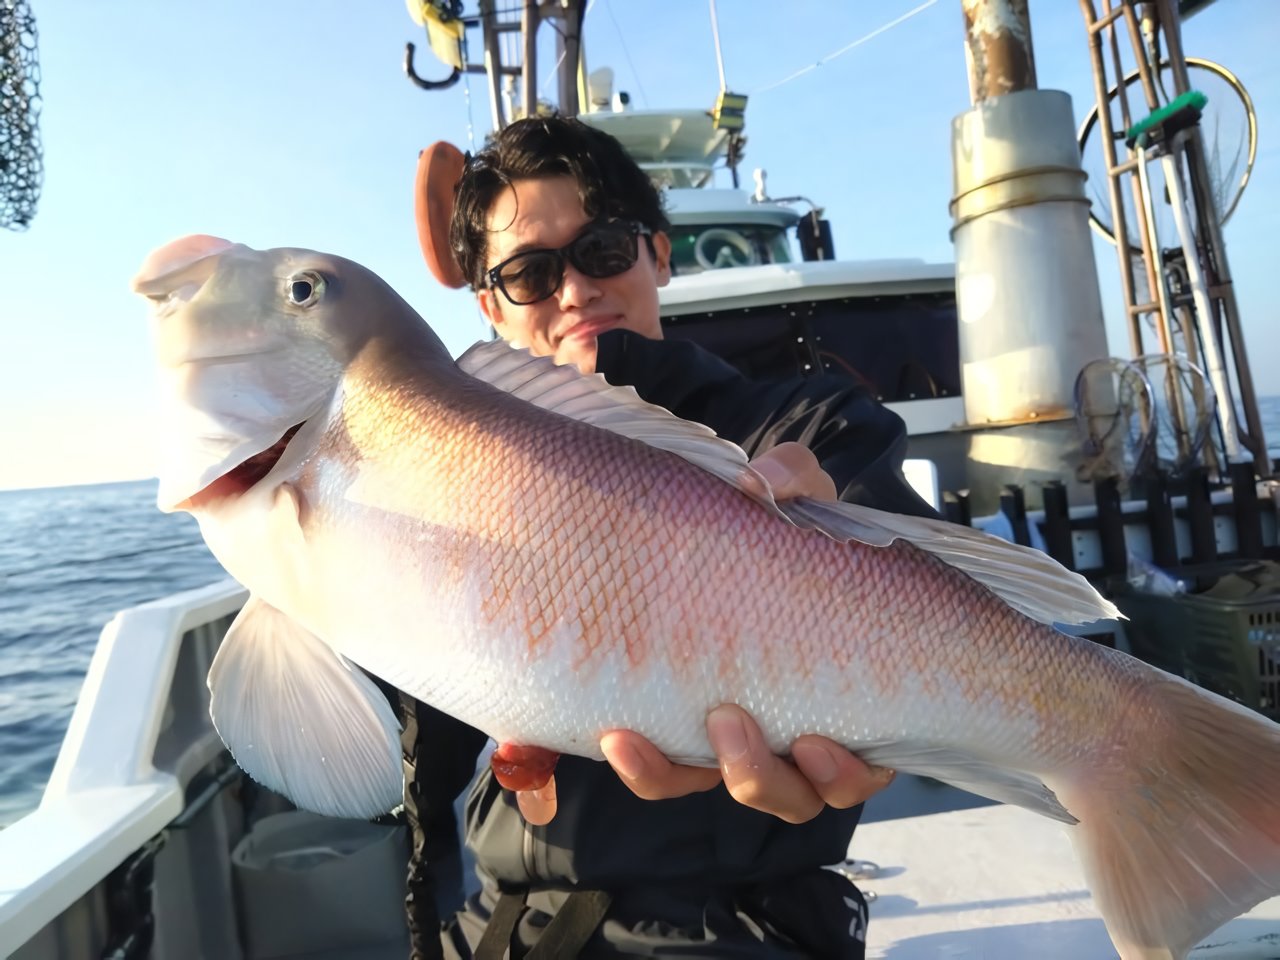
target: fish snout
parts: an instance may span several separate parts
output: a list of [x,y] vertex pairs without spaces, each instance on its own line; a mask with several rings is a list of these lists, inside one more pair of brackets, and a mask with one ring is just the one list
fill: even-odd
[[151,252],[130,284],[134,291],[162,304],[183,288],[198,289],[215,271],[218,255],[238,245],[224,239],[206,235],[191,235],[173,241]]

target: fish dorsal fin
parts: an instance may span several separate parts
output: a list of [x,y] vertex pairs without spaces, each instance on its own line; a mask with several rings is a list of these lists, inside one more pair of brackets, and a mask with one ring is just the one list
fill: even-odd
[[523,348],[515,348],[500,340],[477,343],[456,360],[463,372],[539,407],[648,444],[673,453],[733,485],[777,513],[767,482],[748,467],[748,457],[740,447],[719,437],[707,426],[677,417],[665,408],[644,401],[631,386],[613,386],[599,374],[583,375],[575,367],[557,364],[548,357],[535,357]]
[[398,722],[386,698],[365,674],[292,619],[260,599],[252,596],[230,627],[209,670],[210,711],[215,727],[241,768],[256,781],[285,796],[301,808],[328,816],[369,819],[388,812],[401,801],[403,777]]
[[1118,610],[1085,580],[1040,551],[1007,542],[978,530],[935,519],[894,514],[855,504],[819,502],[801,498],[776,504],[767,482],[750,467],[743,449],[718,437],[709,427],[680,419],[665,409],[642,400],[633,388],[611,386],[601,375],[584,376],[575,369],[497,340],[474,345],[457,360],[461,370],[538,407],[640,440],[676,454],[736,487],[777,515],[801,527],[814,529],[832,538],[883,547],[901,539],[927,551],[981,583],[1021,613],[1044,623],[1078,624],[1120,616]]
[[779,504],[781,511],[797,526],[812,528],[841,541],[852,540],[876,546],[887,546],[900,539],[934,555],[979,582],[1024,615],[1045,623],[1079,624],[1121,617],[1119,610],[1080,575],[1068,570],[1048,555],[1033,548],[1011,543],[979,530],[937,519],[891,513],[856,504],[822,502],[801,498]]

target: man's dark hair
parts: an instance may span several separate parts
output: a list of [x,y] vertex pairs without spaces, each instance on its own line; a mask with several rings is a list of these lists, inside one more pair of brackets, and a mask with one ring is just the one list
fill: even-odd
[[550,117],[519,119],[487,138],[484,148],[469,160],[456,190],[449,234],[450,249],[472,289],[483,287],[488,243],[488,212],[502,190],[516,180],[568,175],[577,182],[584,211],[591,218],[636,220],[654,231],[668,231],[670,224],[663,209],[661,195],[646,173],[631,159],[617,139],[575,118]]

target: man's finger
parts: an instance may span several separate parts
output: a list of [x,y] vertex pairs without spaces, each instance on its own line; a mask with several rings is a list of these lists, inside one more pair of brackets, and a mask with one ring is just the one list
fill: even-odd
[[526,821],[535,826],[548,824],[554,817],[557,809],[557,800],[554,774],[543,787],[536,790],[526,791],[518,791],[516,795],[518,808]]
[[707,733],[721,763],[721,775],[730,793],[738,802],[793,823],[801,823],[812,819],[823,809],[824,801],[807,779],[793,766],[772,753],[754,721],[741,709],[731,704],[715,708],[708,716]]
[[869,766],[832,741],[816,736],[802,736],[792,746],[792,758],[796,766],[827,805],[843,809],[862,803],[889,784],[895,776],[895,772],[886,768]]
[[751,461],[751,467],[767,480],[775,498],[781,500],[803,497],[833,502],[837,497],[835,482],[822,468],[815,455],[807,447],[795,442],[785,442],[770,449]]
[[603,754],[622,780],[639,798],[651,800],[668,799],[713,789],[721,780],[719,769],[693,767],[674,764],[643,737],[628,731],[612,731],[604,735],[600,742]]

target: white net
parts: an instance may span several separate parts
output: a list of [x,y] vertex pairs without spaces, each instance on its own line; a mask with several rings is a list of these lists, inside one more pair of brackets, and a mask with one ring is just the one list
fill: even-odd
[[[1257,123],[1249,95],[1238,79],[1225,68],[1205,60],[1187,58],[1187,72],[1191,87],[1209,98],[1200,122],[1211,192],[1220,224],[1225,222],[1233,212],[1250,177],[1257,146]],[[1082,166],[1087,175],[1093,223],[1114,243],[1114,224],[1101,131],[1095,112],[1091,112],[1082,131]],[[1160,246],[1164,250],[1179,245],[1162,164],[1153,163],[1149,165],[1153,213]],[[1142,224],[1135,212],[1132,191],[1127,186],[1121,192],[1130,249],[1140,256]],[[1140,81],[1136,73],[1127,76],[1124,88],[1132,113],[1128,122],[1144,119],[1147,111]],[[1166,103],[1175,91],[1171,67],[1164,62],[1157,76]],[[1125,127],[1117,91],[1113,89],[1109,102],[1112,126],[1118,133]],[[1120,160],[1129,155],[1120,143]],[[1140,280],[1146,275],[1140,267],[1136,273]]]

